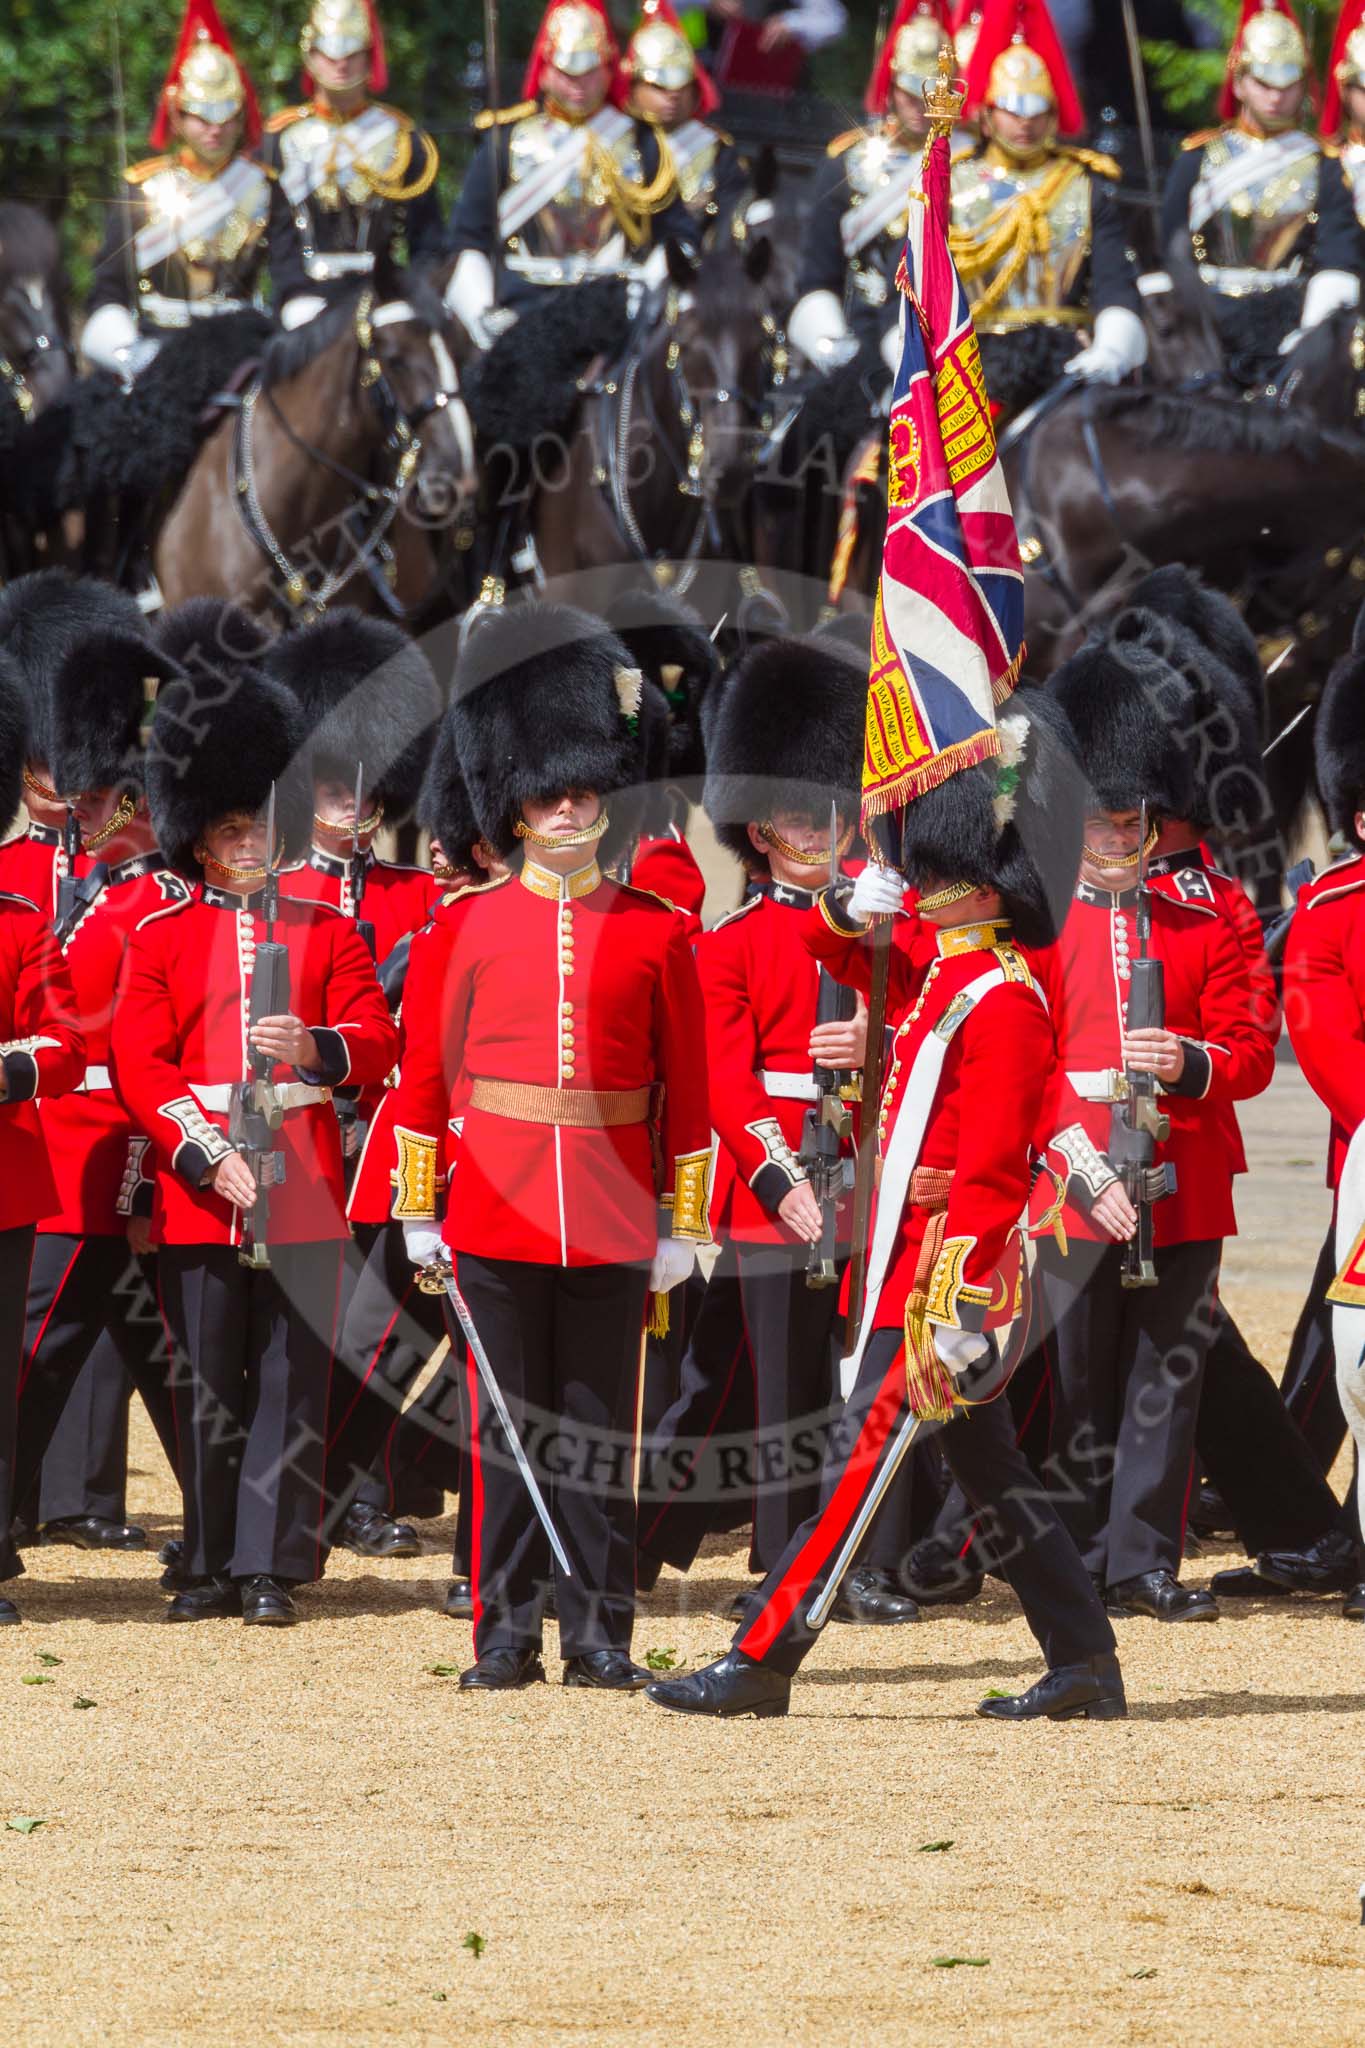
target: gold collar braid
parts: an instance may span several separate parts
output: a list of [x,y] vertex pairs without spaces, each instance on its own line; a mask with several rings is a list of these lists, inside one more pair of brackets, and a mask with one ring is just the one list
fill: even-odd
[[988,217],[977,232],[950,228],[949,249],[964,287],[1002,264],[971,308],[977,324],[995,309],[1032,258],[1049,254],[1052,239],[1050,213],[1065,187],[1084,171],[1081,163],[1063,156],[1034,189],[1022,189]]

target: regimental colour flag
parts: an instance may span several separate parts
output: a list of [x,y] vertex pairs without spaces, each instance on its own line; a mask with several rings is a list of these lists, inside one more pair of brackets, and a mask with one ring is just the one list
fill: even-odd
[[999,753],[994,711],[1012,690],[1022,661],[1023,581],[1014,521],[997,451],[974,326],[948,247],[950,141],[937,133],[925,155],[922,193],[911,193],[906,248],[898,275],[901,349],[889,420],[888,524],[874,611],[862,802],[865,821],[898,809],[959,771]]

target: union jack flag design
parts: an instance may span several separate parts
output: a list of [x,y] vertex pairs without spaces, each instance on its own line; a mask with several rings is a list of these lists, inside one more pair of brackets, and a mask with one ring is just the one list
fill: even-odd
[[888,522],[873,622],[862,803],[864,820],[896,810],[959,771],[999,753],[994,708],[1010,694],[1022,663],[1023,582],[1015,526],[994,435],[975,331],[948,247],[950,142],[935,137],[925,157],[923,193],[911,193],[909,230],[899,275],[901,348],[889,422]]

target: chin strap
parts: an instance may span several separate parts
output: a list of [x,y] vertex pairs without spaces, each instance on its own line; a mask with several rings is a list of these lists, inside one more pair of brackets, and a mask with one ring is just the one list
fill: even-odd
[[593,824],[573,834],[561,835],[544,834],[534,830],[521,819],[515,820],[513,828],[516,837],[534,846],[551,851],[596,843],[608,829],[609,819],[607,812],[603,810]]

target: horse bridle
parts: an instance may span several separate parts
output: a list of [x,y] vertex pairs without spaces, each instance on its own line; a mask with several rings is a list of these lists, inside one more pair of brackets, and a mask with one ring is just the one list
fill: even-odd
[[[447,408],[453,393],[441,388],[410,408],[402,407],[374,347],[374,293],[366,289],[357,304],[352,330],[361,351],[359,381],[377,412],[385,436],[380,450],[396,458],[391,482],[379,485],[296,432],[270,389],[254,377],[241,399],[233,439],[233,492],[244,526],[255,545],[272,560],[280,575],[285,599],[303,623],[318,619],[341,589],[363,570],[387,608],[398,619],[406,613],[393,588],[394,558],[387,536],[422,453],[421,428],[432,415]],[[292,561],[271,528],[259,500],[250,438],[255,409],[263,397],[274,421],[293,448],[347,485],[360,501],[360,509],[374,508],[373,522],[340,565],[326,572],[316,586],[309,584],[308,572]],[[343,524],[351,526],[357,506],[343,515]]]

